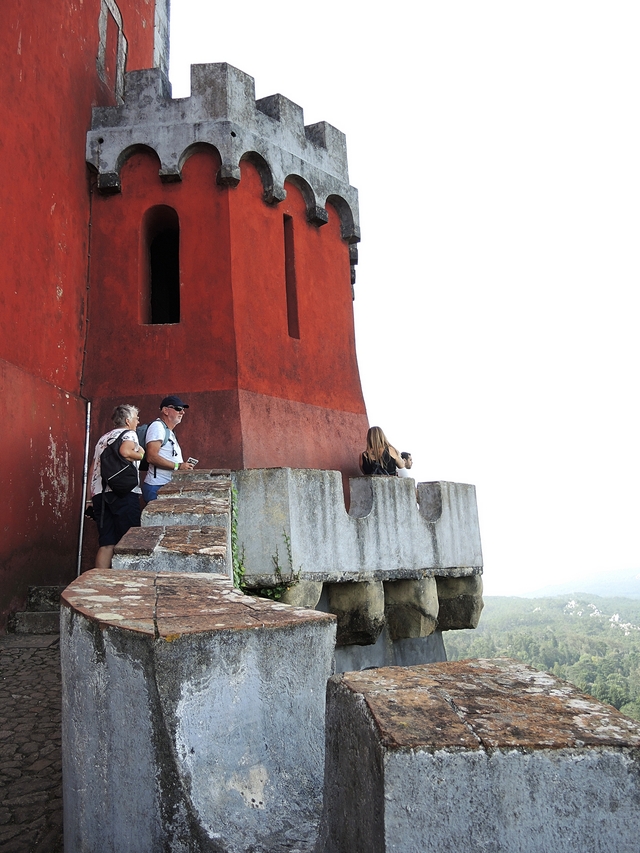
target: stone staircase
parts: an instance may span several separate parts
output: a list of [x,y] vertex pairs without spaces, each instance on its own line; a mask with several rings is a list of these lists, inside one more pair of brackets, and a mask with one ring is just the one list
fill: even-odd
[[9,633],[24,634],[58,634],[60,617],[60,594],[67,587],[63,586],[37,586],[29,587],[26,605],[26,610],[17,612],[10,617],[8,627]]

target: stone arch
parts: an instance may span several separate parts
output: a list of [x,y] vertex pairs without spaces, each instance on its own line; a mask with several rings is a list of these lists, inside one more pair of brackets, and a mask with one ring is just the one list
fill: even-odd
[[352,209],[346,200],[340,196],[335,194],[330,194],[326,200],[326,204],[330,204],[336,211],[339,217],[341,225],[341,237],[351,244],[359,242],[360,239],[359,230],[355,224]]
[[[121,172],[124,165],[132,156],[138,153],[145,153],[153,155],[157,160],[159,165],[161,165],[158,153],[153,147],[143,143],[135,143],[124,148],[119,154],[115,162],[114,172],[101,172],[98,176],[98,189],[103,193],[119,193],[121,190]],[[99,145],[103,140],[99,139]]]
[[300,192],[303,197],[306,207],[307,219],[310,223],[318,226],[322,226],[328,222],[328,215],[326,209],[318,205],[315,191],[305,179],[295,174],[291,174],[286,177],[286,180],[295,186]]
[[255,167],[259,174],[263,185],[263,198],[266,204],[277,204],[285,199],[286,195],[283,188],[276,185],[272,169],[267,161],[262,155],[255,151],[249,151],[242,154],[241,161],[248,161]]
[[196,153],[205,153],[212,154],[220,163],[222,159],[219,149],[211,143],[199,141],[188,146],[182,153],[179,158],[177,172],[181,176],[183,168],[187,161]]
[[139,153],[148,154],[156,158],[160,166],[161,164],[160,156],[157,151],[151,146],[145,143],[136,143],[127,147],[120,152],[116,161],[116,173],[120,179],[122,168],[125,163],[133,156]]

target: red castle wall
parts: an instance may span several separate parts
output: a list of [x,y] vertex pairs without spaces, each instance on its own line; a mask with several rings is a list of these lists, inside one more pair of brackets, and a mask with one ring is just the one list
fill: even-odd
[[[27,585],[65,583],[73,578],[78,535],[84,442],[85,403],[79,396],[84,347],[90,198],[84,148],[92,105],[114,103],[114,98],[97,74],[99,0],[67,0],[23,2],[3,0],[0,38],[2,93],[0,100],[0,153],[4,177],[0,211],[1,252],[0,257],[0,394],[5,411],[0,452],[0,466],[5,504],[0,541],[0,631],[8,613],[24,603]],[[154,0],[117,0],[130,48],[128,70],[153,64]]]
[[[182,183],[161,184],[155,154],[136,154],[122,167],[122,195],[100,196],[85,164],[85,135],[90,126],[92,106],[115,104],[118,29],[114,17],[108,20],[103,80],[98,73],[100,11],[114,0],[35,0],[31,3],[4,0],[0,52],[3,88],[0,103],[0,149],[5,177],[0,208],[2,243],[0,260],[0,392],[6,408],[0,460],[6,504],[0,543],[0,632],[9,612],[23,606],[28,585],[67,583],[74,577],[80,522],[86,400],[94,401],[91,443],[109,426],[112,406],[125,400],[140,405],[143,420],[155,418],[160,398],[170,392],[186,396],[192,408],[180,429],[182,445],[204,465],[235,468],[273,466],[336,468],[354,475],[367,424],[355,354],[348,251],[335,210],[329,208],[329,223],[319,228],[306,222],[303,199],[294,185],[281,205],[267,206],[258,174],[250,163],[243,163],[241,184],[232,189],[215,183],[220,161],[215,151],[197,152],[184,166]],[[148,326],[144,307],[146,266],[141,225],[145,212],[155,204],[174,207],[180,219],[181,321],[175,325]],[[117,0],[128,45],[126,71],[153,66],[154,0]],[[300,339],[288,335],[283,216],[293,219]]]

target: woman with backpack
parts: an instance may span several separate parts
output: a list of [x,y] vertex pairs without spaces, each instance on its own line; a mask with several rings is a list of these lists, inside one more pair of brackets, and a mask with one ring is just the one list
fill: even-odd
[[[99,547],[95,561],[95,568],[111,568],[114,547],[131,527],[139,527],[141,518],[140,489],[138,469],[145,452],[139,445],[136,430],[139,419],[137,407],[127,404],[122,404],[115,407],[112,414],[114,428],[102,436],[97,443],[89,475],[92,510],[87,506],[85,513],[94,518],[98,527]],[[108,461],[103,454],[108,454]]]
[[397,476],[397,469],[405,469],[405,461],[395,448],[390,445],[382,429],[375,425],[368,430],[366,441],[367,446],[365,451],[361,454],[360,467],[363,474],[369,476],[383,475],[390,476]]

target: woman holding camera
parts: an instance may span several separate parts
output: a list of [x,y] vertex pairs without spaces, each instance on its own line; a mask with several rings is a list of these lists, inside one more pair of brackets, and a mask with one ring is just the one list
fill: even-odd
[[365,451],[361,454],[360,465],[362,473],[368,476],[377,475],[397,476],[397,469],[404,469],[406,464],[400,453],[389,443],[383,431],[380,427],[375,426],[368,429],[366,441],[367,446]]

